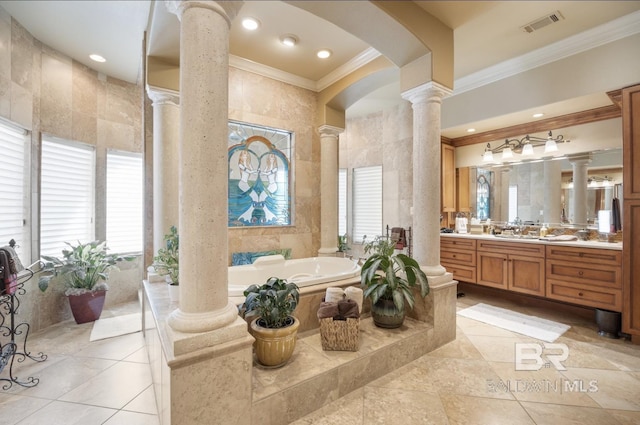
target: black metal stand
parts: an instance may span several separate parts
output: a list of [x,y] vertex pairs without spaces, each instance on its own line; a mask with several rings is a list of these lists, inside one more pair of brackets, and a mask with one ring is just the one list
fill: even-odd
[[[29,377],[23,380],[15,375],[14,366],[16,362],[20,363],[24,362],[27,358],[37,362],[41,362],[46,360],[47,356],[41,352],[35,355],[30,353],[27,349],[27,339],[29,334],[30,326],[27,322],[16,323],[16,316],[21,303],[19,297],[27,293],[23,284],[33,277],[34,273],[29,267],[18,274],[17,285],[7,293],[8,289],[0,294],[0,337],[9,337],[9,341],[3,344],[0,340],[0,380],[5,382],[2,386],[3,391],[11,388],[14,383],[26,387],[33,387],[39,383],[39,378]],[[2,373],[8,369],[8,377],[2,377]]]

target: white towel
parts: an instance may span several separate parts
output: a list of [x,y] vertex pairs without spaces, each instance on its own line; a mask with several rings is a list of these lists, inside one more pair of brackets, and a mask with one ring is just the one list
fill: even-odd
[[348,287],[344,290],[345,297],[354,301],[357,303],[359,310],[360,313],[362,313],[363,297],[363,290],[360,288],[352,286]]
[[345,293],[341,288],[337,287],[329,287],[326,291],[325,298],[325,302],[337,302],[345,298]]

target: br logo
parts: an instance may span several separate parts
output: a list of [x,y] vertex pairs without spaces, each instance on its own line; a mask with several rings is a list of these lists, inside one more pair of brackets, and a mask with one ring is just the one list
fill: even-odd
[[562,371],[566,370],[562,362],[568,358],[569,353],[569,349],[566,344],[558,343],[515,343],[515,364],[516,370],[527,370],[525,371],[539,370],[543,367],[549,367],[552,365],[557,370]]

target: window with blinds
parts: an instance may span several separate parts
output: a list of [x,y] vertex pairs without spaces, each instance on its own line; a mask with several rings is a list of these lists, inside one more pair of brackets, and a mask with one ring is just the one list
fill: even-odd
[[40,230],[40,255],[61,257],[61,251],[67,248],[66,242],[74,244],[91,242],[95,239],[94,222],[95,174],[95,149],[91,146],[67,141],[49,136],[43,135],[41,158]]
[[28,215],[28,171],[29,171],[27,150],[28,144],[27,131],[7,123],[0,121],[0,227],[0,246],[7,245],[12,238],[16,241],[16,252],[23,263],[30,263],[28,256],[29,252],[29,238],[26,225],[26,219]]
[[108,151],[107,159],[106,183],[107,187],[106,202],[106,233],[107,245],[111,253],[137,253],[142,251],[143,243],[143,159],[141,154],[117,151]]
[[347,233],[347,169],[339,169],[338,180],[338,234],[343,235]]
[[370,167],[355,168],[353,171],[353,241],[360,244],[366,234],[368,242],[376,237],[375,236],[382,235],[382,166],[372,166]]

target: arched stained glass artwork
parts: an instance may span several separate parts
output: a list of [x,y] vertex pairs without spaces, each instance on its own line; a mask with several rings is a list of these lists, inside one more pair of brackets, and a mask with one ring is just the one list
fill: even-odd
[[291,225],[291,184],[292,133],[288,131],[230,121],[228,139],[228,167],[229,173],[228,184],[228,227],[259,226],[284,226]]
[[480,220],[485,220],[490,217],[490,197],[491,193],[490,178],[490,171],[484,170],[478,170],[478,174],[476,182],[477,186],[477,197],[476,201],[477,205],[477,218]]

